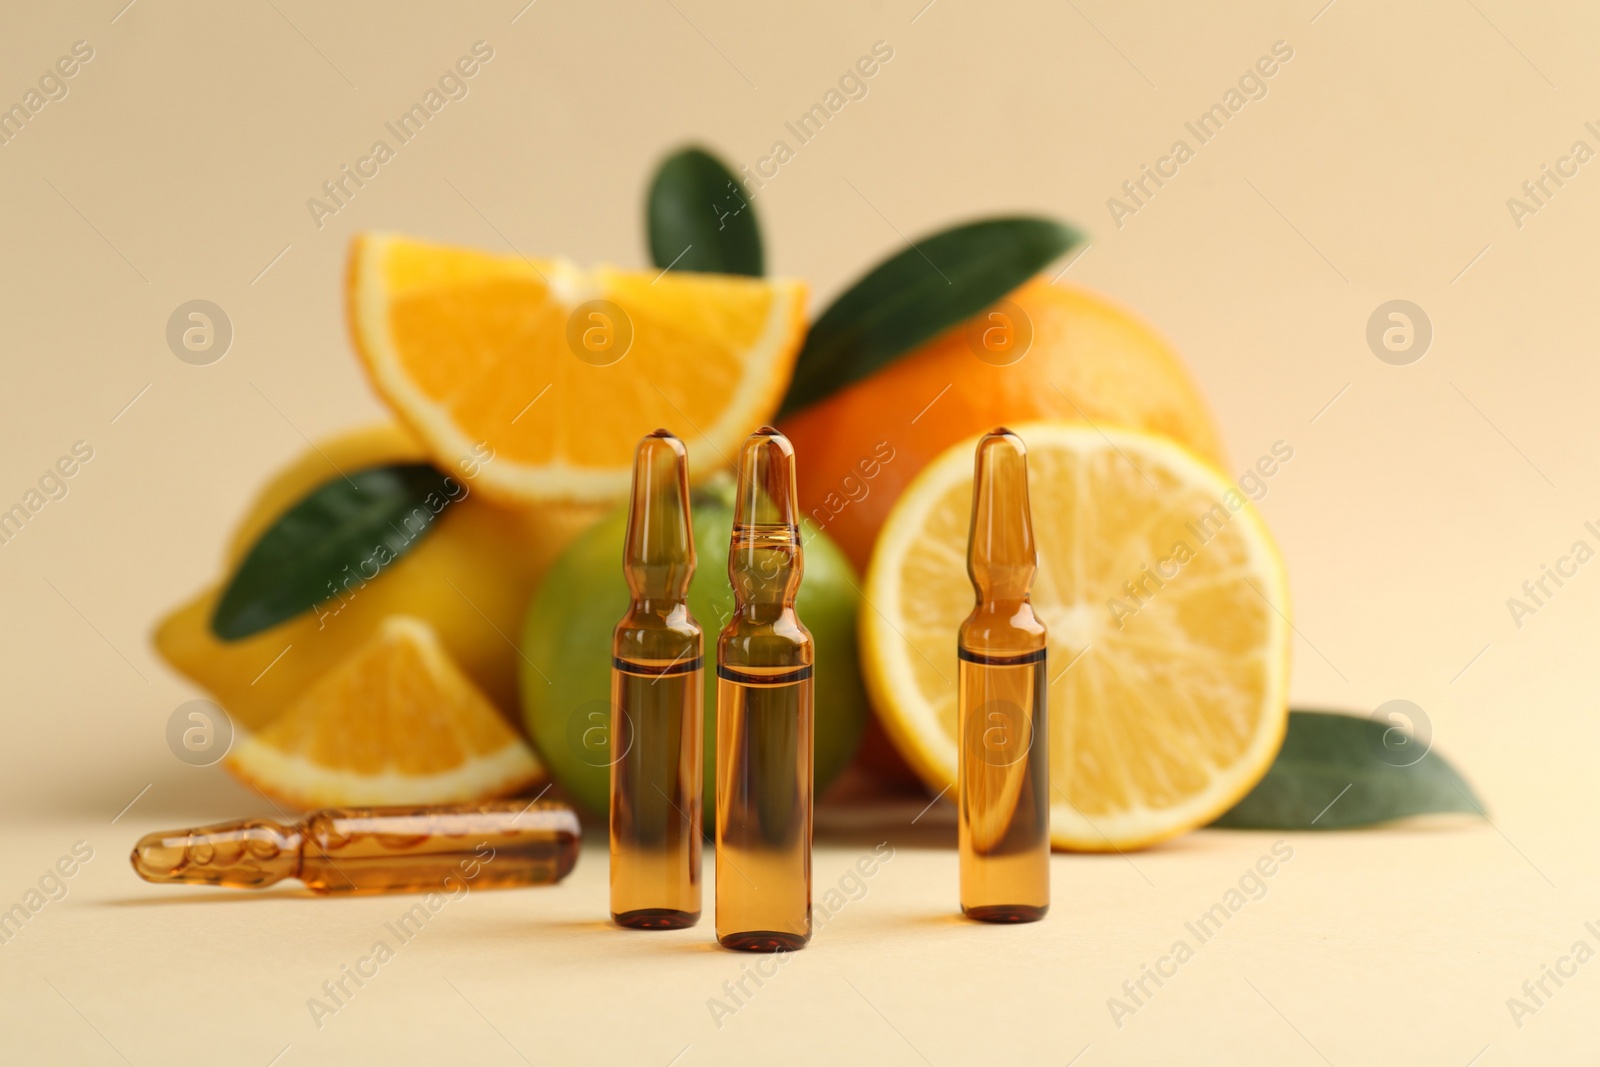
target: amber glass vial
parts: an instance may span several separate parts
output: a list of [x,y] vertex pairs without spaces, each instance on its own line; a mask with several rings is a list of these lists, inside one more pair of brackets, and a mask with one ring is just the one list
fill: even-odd
[[565,877],[576,864],[581,837],[580,824],[571,808],[556,803],[509,800],[457,806],[323,809],[291,826],[259,818],[145,835],[130,855],[134,870],[147,881],[258,889],[294,877],[316,893],[451,892],[480,888],[551,884]]
[[676,929],[694,925],[701,915],[701,867],[703,752],[703,633],[688,609],[687,596],[696,561],[689,504],[686,451],[680,440],[663,429],[642,439],[636,454],[623,567],[631,597],[629,610],[614,630],[612,666],[612,755],[610,771],[610,895],[612,919],[620,926],[638,929]]
[[728,565],[736,606],[720,636],[717,650],[716,925],[719,942],[727,948],[761,952],[791,951],[805,946],[812,933],[811,873],[813,764],[813,642],[793,607],[803,572],[792,444],[776,430],[766,426],[746,439],[740,458],[736,509]]
[[1021,439],[1001,427],[983,436],[977,447],[967,566],[977,603],[960,628],[958,642],[959,817],[960,897],[964,915],[980,921],[1013,923],[1041,920],[1049,905],[1049,765],[1047,735],[1046,627],[1034,616],[1029,591],[1037,567],[1027,486],[1026,450]]

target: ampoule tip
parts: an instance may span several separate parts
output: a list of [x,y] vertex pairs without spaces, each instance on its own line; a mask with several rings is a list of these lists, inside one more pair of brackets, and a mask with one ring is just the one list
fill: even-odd
[[743,446],[739,460],[739,476],[734,521],[741,526],[796,526],[799,510],[796,498],[794,449],[787,437],[771,426],[765,426],[748,436]]

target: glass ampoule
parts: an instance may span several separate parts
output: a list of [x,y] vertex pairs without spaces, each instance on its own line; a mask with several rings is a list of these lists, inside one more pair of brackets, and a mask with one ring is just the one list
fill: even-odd
[[973,919],[992,922],[1028,922],[1042,919],[1049,905],[1049,783],[1046,628],[1035,616],[1029,597],[1037,563],[1028,496],[1026,448],[1018,437],[1001,427],[985,435],[977,446],[967,569],[975,592],[976,606],[960,627],[958,642],[958,683],[960,897],[963,913]]
[[612,920],[621,926],[640,929],[675,929],[694,925],[701,915],[701,863],[703,755],[703,633],[688,609],[687,596],[696,561],[690,512],[686,452],[681,440],[661,429],[641,440],[636,455],[623,565],[631,597],[630,609],[614,630],[612,665],[612,754],[610,773],[610,896]]
[[148,882],[198,884],[257,889],[294,877],[318,894],[438,891],[456,893],[461,885],[474,888],[554,884],[564,878],[576,864],[582,831],[574,811],[558,803],[509,800],[465,805],[322,809],[289,826],[265,819],[248,819],[197,828],[156,832],[142,837],[130,856],[134,870]]
[[731,949],[766,952],[798,950],[808,942],[812,933],[811,874],[813,764],[813,642],[793,607],[803,571],[792,444],[776,430],[766,426],[747,438],[740,455],[736,509],[728,565],[736,605],[717,645],[716,928],[720,944]]

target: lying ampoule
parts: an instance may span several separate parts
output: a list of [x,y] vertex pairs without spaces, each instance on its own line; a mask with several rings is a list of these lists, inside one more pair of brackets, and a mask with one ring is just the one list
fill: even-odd
[[642,439],[636,454],[623,566],[631,597],[630,608],[613,633],[610,794],[610,909],[617,925],[641,929],[674,929],[695,925],[701,914],[701,867],[703,744],[703,633],[688,609],[687,596],[696,561],[689,505],[686,450],[680,440],[663,429]]
[[454,891],[459,883],[475,888],[554,884],[564,878],[575,866],[582,834],[573,810],[558,803],[509,800],[467,805],[322,809],[289,826],[259,818],[149,834],[139,840],[130,857],[135,871],[146,881],[260,888],[294,877],[316,893],[367,892]]
[[1049,905],[1049,762],[1047,740],[1046,628],[1035,616],[1029,598],[1036,562],[1028,495],[1026,451],[1022,441],[1002,427],[985,434],[977,446],[967,569],[976,595],[976,606],[960,628],[958,641],[959,831],[961,906],[968,918],[993,922],[1028,922],[1042,919]]
[[728,566],[736,604],[731,619],[720,635],[717,649],[716,926],[720,944],[748,951],[787,951],[803,947],[810,940],[813,758],[813,643],[793,608],[803,569],[792,445],[782,434],[766,426],[748,438],[741,452],[735,517]]

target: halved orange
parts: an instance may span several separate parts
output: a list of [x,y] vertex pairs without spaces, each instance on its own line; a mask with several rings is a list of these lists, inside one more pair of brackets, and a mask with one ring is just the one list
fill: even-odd
[[423,243],[392,234],[358,235],[351,252],[346,298],[354,343],[376,389],[448,470],[463,460],[482,468],[474,487],[505,501],[616,500],[627,494],[636,440],[660,426],[671,428],[686,442],[695,479],[713,474],[748,433],[774,415],[788,382],[805,332],[803,282],[694,273],[630,272],[601,267],[586,271],[562,259],[533,260]]
[[515,793],[542,777],[543,770],[526,744],[450,657],[427,622],[397,614],[386,619],[366,643],[315,682],[266,727],[242,738],[224,760],[231,773],[267,794],[302,809],[330,806],[466,802]]

